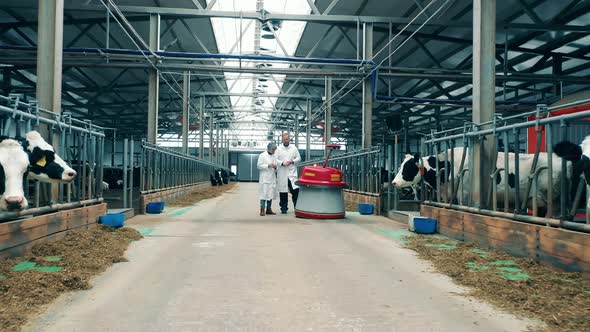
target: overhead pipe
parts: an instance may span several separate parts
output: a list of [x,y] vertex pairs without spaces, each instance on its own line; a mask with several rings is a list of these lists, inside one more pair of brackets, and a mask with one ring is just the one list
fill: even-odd
[[[345,59],[311,58],[287,57],[260,55],[246,55],[224,54],[197,53],[187,52],[152,51],[146,50],[128,50],[100,48],[86,48],[79,47],[75,48],[64,48],[63,53],[86,54],[113,55],[125,55],[148,56],[155,54],[156,56],[177,59],[214,59],[229,60],[278,61],[296,63],[323,64],[337,64],[346,65],[371,66],[370,76],[373,89],[373,97],[376,97],[377,68],[377,64],[373,61],[367,60]],[[32,46],[0,46],[0,50],[35,51],[36,53],[37,48]]]
[[[458,100],[446,99],[421,98],[411,97],[401,97],[391,96],[377,95],[375,100],[382,101],[388,101],[411,102],[442,104],[467,105],[468,106],[472,105],[473,100],[467,99],[462,99]],[[496,101],[496,105],[526,105],[535,106],[539,104],[538,102],[516,101]]]

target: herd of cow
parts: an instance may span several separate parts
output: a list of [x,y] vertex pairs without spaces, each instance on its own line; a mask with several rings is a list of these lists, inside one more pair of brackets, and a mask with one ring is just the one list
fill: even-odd
[[[28,204],[25,194],[27,179],[31,179],[51,183],[71,183],[77,175],[76,171],[66,163],[42,137],[37,131],[31,131],[22,138],[14,138],[0,137],[0,211],[14,211],[26,209]],[[566,177],[570,184],[572,198],[583,173],[586,180],[590,182],[590,136],[587,136],[579,146],[566,140],[557,144],[553,148],[551,184],[548,180],[546,168],[538,177],[538,190],[532,191],[526,196],[526,188],[534,157],[530,154],[518,154],[519,189],[519,198],[521,202],[526,199],[530,206],[534,194],[536,196],[539,208],[547,207],[548,191],[552,189],[553,206],[557,207],[560,196],[560,181]],[[392,182],[395,188],[416,188],[422,179],[428,188],[439,191],[442,199],[447,201],[453,196],[453,189],[449,182],[452,176],[457,184],[460,171],[460,161],[467,152],[461,147],[448,151],[449,155],[453,154],[454,164],[450,173],[450,156],[445,163],[444,153],[428,156],[406,155]],[[515,153],[508,152],[509,171],[498,172],[495,179],[498,193],[504,192],[505,185],[509,187],[509,203],[513,205],[515,201]],[[217,169],[210,176],[211,185],[215,186],[229,183],[229,173],[224,169]],[[466,200],[464,188],[470,188],[469,177],[465,177],[458,187],[457,203],[462,204]],[[549,161],[547,153],[539,153],[536,169],[546,167]],[[497,168],[503,168],[506,156],[505,152],[498,152]],[[563,178],[561,164],[564,158],[567,162],[567,173]],[[503,204],[504,195],[498,194],[498,204]],[[465,158],[463,168],[468,168],[468,158]],[[103,189],[109,189],[109,184],[103,181]],[[440,188],[436,188],[439,177]],[[118,178],[119,174],[112,174]]]
[[[561,182],[565,177],[569,182],[571,190],[569,194],[573,198],[583,173],[586,181],[590,181],[590,136],[587,136],[579,146],[566,140],[553,146],[551,183],[549,182],[546,169],[542,170],[538,177],[538,187],[536,192],[530,191],[527,198],[526,192],[528,179],[533,164],[534,154],[518,154],[519,198],[521,202],[527,200],[529,209],[531,207],[533,195],[536,195],[540,216],[544,216],[544,209],[547,205],[548,190],[552,191],[553,206],[559,207],[560,192]],[[437,155],[421,157],[417,155],[406,155],[391,184],[396,188],[416,187],[423,180],[427,187],[440,191],[441,198],[445,201],[449,201],[453,194],[453,186],[449,184],[452,176],[455,180],[455,186],[459,181],[460,165],[464,152],[464,148],[460,147],[447,152],[449,157],[445,160],[444,152]],[[495,180],[497,185],[498,199],[498,204],[504,204],[504,191],[506,184],[509,188],[508,202],[514,206],[515,198],[515,169],[515,153],[509,152],[507,157],[509,168],[507,172],[497,172]],[[466,200],[466,195],[470,188],[469,177],[465,177],[465,180],[459,183],[458,188],[457,202],[462,205]],[[549,162],[548,153],[539,153],[536,169],[545,168]],[[504,168],[506,154],[499,151],[496,165],[497,169]],[[566,159],[567,167],[567,173],[562,177],[562,159]],[[451,171],[446,171],[451,168],[449,161],[453,153],[454,164]],[[463,169],[468,168],[468,158],[465,158]],[[422,163],[423,171],[419,170]],[[437,182],[441,184],[437,189]],[[590,199],[587,204],[590,208]]]

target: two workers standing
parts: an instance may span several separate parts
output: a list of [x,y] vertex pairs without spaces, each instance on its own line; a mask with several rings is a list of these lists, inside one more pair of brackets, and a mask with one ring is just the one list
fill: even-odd
[[259,155],[257,166],[260,172],[259,178],[260,188],[259,192],[260,204],[260,216],[276,214],[271,209],[272,200],[276,198],[276,194],[279,193],[280,202],[279,205],[282,214],[286,214],[288,209],[288,193],[291,193],[294,207],[296,206],[299,189],[295,182],[297,178],[297,165],[301,160],[299,152],[295,146],[290,144],[291,139],[289,133],[283,133],[282,138],[282,144],[278,147],[273,143],[267,144],[267,150]]

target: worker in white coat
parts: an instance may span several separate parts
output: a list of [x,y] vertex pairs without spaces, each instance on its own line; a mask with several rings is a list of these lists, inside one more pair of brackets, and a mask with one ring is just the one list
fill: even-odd
[[282,144],[277,149],[276,156],[278,164],[277,177],[278,175],[278,188],[280,200],[279,206],[280,204],[281,213],[286,214],[288,209],[288,193],[291,193],[294,207],[296,206],[299,189],[295,182],[297,179],[297,164],[302,160],[298,150],[295,146],[290,144],[291,139],[289,133],[286,132],[282,134]]
[[277,162],[275,156],[275,152],[277,148],[276,143],[268,143],[266,151],[260,154],[258,158],[257,167],[259,170],[259,180],[260,216],[271,215],[275,214],[271,208],[272,200],[276,194],[277,178],[276,174],[277,170]]

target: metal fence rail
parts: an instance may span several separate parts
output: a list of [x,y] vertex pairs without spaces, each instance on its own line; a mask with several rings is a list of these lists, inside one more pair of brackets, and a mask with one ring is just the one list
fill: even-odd
[[104,142],[105,136],[101,127],[94,125],[89,121],[74,120],[69,113],[58,114],[38,107],[37,102],[27,103],[23,102],[21,94],[20,95],[0,96],[0,135],[11,137],[24,136],[28,131],[46,128],[50,137],[43,137],[50,143],[54,143],[55,152],[77,172],[77,176],[72,183],[58,185],[57,197],[52,197],[50,184],[33,181],[25,181],[25,192],[30,208],[17,212],[0,212],[0,221],[6,221],[11,219],[73,208],[97,203],[102,201],[102,186]]
[[172,188],[186,186],[208,181],[215,170],[223,169],[229,172],[229,169],[225,166],[214,163],[183,154],[170,149],[164,148],[150,143],[146,141],[142,141],[141,145],[140,172],[140,192],[143,194],[155,192]]
[[[504,217],[509,214],[518,220],[536,223],[543,222],[549,225],[585,231],[590,231],[590,225],[570,223],[576,212],[586,182],[584,178],[572,179],[571,164],[564,159],[558,159],[553,153],[553,145],[566,139],[568,126],[576,120],[590,118],[590,111],[586,111],[552,117],[541,115],[548,111],[541,106],[535,114],[536,120],[511,123],[499,122],[488,124],[485,129],[477,125],[464,128],[463,133],[449,135],[449,132],[434,133],[424,140],[422,156],[437,155],[439,160],[450,165],[451,172],[447,172],[443,177],[437,176],[436,193],[423,198],[426,204],[449,207],[471,212],[476,211],[486,214]],[[485,140],[493,139],[495,147],[494,166],[491,173],[480,175],[490,178],[490,188],[482,188],[486,191],[487,200],[479,205],[474,203],[474,193],[471,189],[472,182],[481,180],[473,178],[474,146],[483,146]],[[530,128],[534,128],[536,145],[536,151],[525,157],[522,150],[522,143],[526,141]],[[498,184],[504,179],[504,189],[499,193]],[[458,158],[451,150],[455,147],[459,148]],[[501,165],[497,161],[499,156],[505,161]],[[441,170],[437,162],[436,171],[438,175]],[[576,186],[575,190],[569,190],[573,182]],[[441,188],[441,177],[446,183]],[[554,184],[560,188],[553,188]],[[589,211],[585,215],[590,216]]]
[[[370,148],[351,151],[331,156],[329,161],[328,166],[342,170],[344,180],[348,185],[348,189],[363,193],[381,194],[383,185],[382,186],[381,172],[385,163],[385,150],[383,146],[379,145]],[[322,165],[325,159],[316,159],[300,163],[299,167],[317,164]]]

